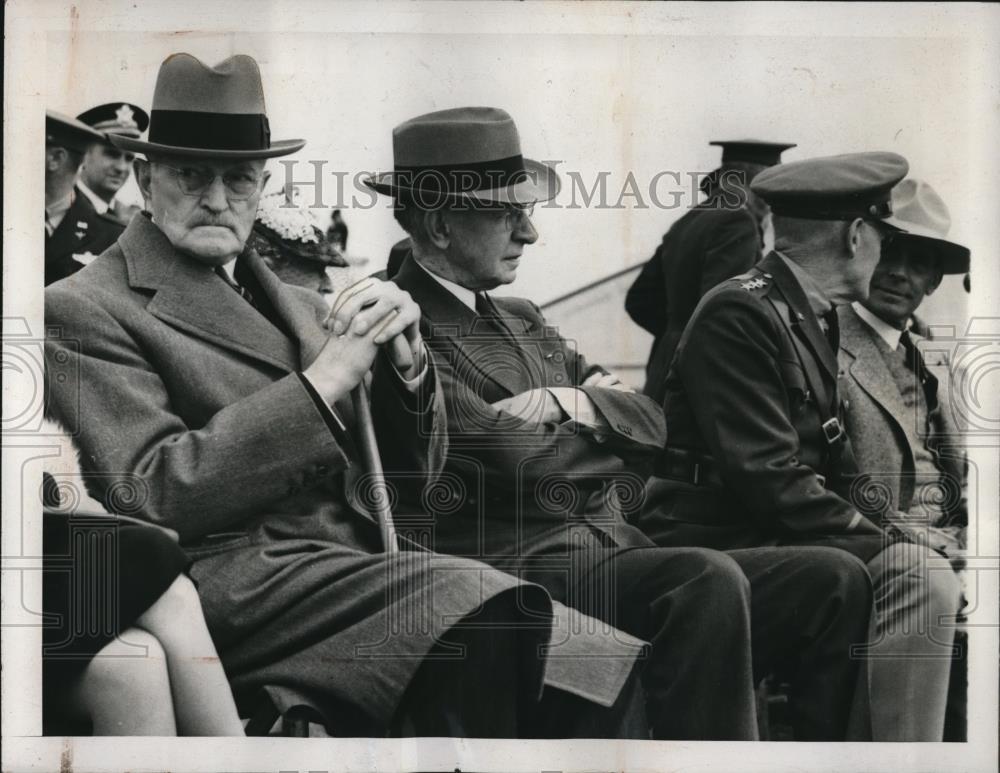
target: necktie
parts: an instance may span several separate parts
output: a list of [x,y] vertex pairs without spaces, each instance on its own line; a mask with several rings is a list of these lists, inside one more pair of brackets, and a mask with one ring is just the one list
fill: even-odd
[[482,318],[487,321],[490,326],[506,337],[513,341],[513,335],[510,330],[502,320],[496,308],[486,294],[478,291],[475,295],[475,306],[477,314]]
[[927,403],[928,412],[934,411],[937,406],[937,378],[928,371],[923,357],[913,341],[908,331],[904,330],[901,334],[899,344],[903,351],[905,366],[915,374],[923,389]]
[[839,341],[840,337],[839,328],[839,319],[835,306],[829,311],[823,315],[822,319],[825,324],[825,332],[832,351],[836,354],[839,349]]
[[228,274],[222,266],[215,267],[215,273],[226,282],[227,285],[243,297],[249,303],[256,308],[252,294],[249,290],[230,278]]

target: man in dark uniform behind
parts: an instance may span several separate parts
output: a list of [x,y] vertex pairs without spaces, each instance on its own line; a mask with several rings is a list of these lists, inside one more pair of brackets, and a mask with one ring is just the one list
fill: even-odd
[[644,267],[627,294],[625,306],[632,319],[655,337],[647,368],[645,393],[658,402],[662,401],[664,380],[681,334],[700,298],[719,282],[750,269],[761,257],[761,224],[768,207],[749,191],[750,182],[761,171],[780,162],[781,153],[795,144],[742,140],[711,142],[723,148],[722,165],[702,180],[701,189],[708,198],[686,213],[671,226],[657,250]]
[[684,332],[666,380],[665,412],[670,438],[654,465],[639,525],[661,546],[701,546],[724,550],[755,546],[824,545],[846,549],[866,562],[876,591],[876,617],[872,641],[860,655],[869,655],[873,737],[880,741],[941,741],[954,626],[946,622],[958,612],[959,586],[945,559],[908,540],[884,518],[885,498],[859,474],[839,413],[837,349],[840,338],[836,305],[866,298],[884,236],[897,229],[885,221],[891,214],[890,191],[909,170],[905,159],[893,153],[863,153],[801,161],[768,170],[756,178],[752,189],[769,203],[774,217],[775,249],[749,272],[721,283],[702,299]]
[[98,214],[87,197],[78,194],[74,187],[85,152],[94,142],[104,142],[104,135],[79,121],[54,111],[46,111],[45,207],[45,272],[44,281],[46,286],[77,271],[114,243],[123,230],[122,225],[110,216]]
[[[87,150],[77,183],[77,190],[88,198],[98,213],[108,215],[125,225],[140,208],[120,201],[116,196],[130,177],[134,154],[117,148],[105,137],[103,141],[93,143]],[[96,106],[78,115],[77,119],[100,132],[118,134],[138,140],[149,125],[149,115],[140,107],[130,103],[114,102]]]

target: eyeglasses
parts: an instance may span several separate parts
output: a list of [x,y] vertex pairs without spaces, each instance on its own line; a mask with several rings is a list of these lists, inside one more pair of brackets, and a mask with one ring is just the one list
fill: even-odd
[[189,196],[200,196],[212,185],[217,177],[221,177],[228,199],[236,201],[248,199],[258,191],[264,178],[247,169],[229,169],[220,175],[212,170],[202,167],[176,167],[156,161],[157,165],[171,170],[176,181],[182,193]]
[[505,229],[511,231],[521,224],[523,218],[531,218],[535,208],[535,201],[527,204],[505,203],[482,203],[462,202],[455,210],[490,214],[499,219],[502,215]]

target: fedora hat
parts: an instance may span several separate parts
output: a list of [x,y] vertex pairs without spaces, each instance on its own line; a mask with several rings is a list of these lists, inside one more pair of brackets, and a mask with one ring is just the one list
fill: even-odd
[[898,228],[903,232],[894,235],[894,239],[904,244],[910,240],[929,243],[933,246],[943,273],[948,274],[962,274],[969,271],[970,259],[970,249],[945,239],[951,225],[950,214],[943,200],[927,182],[908,177],[894,187],[891,193],[892,214],[885,222]]
[[553,199],[560,191],[560,181],[554,169],[522,156],[518,131],[511,116],[503,110],[489,107],[462,107],[425,114],[402,123],[393,130],[394,171],[377,174],[363,181],[369,188],[389,196],[410,195],[420,203],[431,206],[449,201],[469,199],[486,204],[526,204]]
[[159,68],[150,115],[148,141],[112,133],[107,136],[114,145],[122,149],[140,153],[207,158],[238,159],[259,159],[286,155],[297,151],[305,145],[305,139],[271,142],[259,67],[253,57],[236,54],[211,68],[190,54],[178,53],[167,58]]

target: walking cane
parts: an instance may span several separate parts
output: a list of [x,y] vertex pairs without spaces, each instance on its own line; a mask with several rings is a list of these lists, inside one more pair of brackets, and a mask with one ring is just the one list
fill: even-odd
[[375,433],[370,404],[369,385],[370,375],[367,375],[351,392],[352,402],[360,436],[360,450],[364,468],[372,478],[375,503],[375,513],[381,529],[383,544],[387,553],[399,552],[389,499]]

